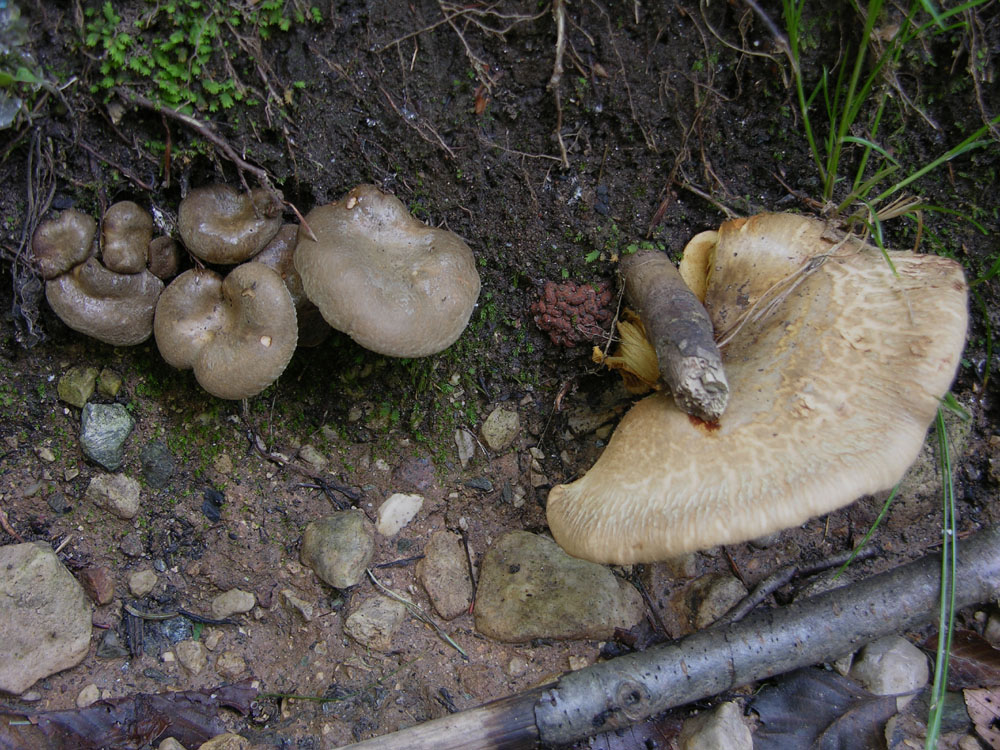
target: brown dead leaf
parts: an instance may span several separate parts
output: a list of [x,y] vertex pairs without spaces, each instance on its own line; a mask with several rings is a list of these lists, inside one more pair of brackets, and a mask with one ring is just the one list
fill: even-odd
[[994,750],[1000,750],[1000,706],[1000,690],[996,689],[976,688],[978,689],[966,689],[962,692],[965,698],[967,711],[972,719],[978,734]]
[[[949,662],[947,688],[955,692],[967,688],[979,688],[1000,686],[1000,649],[995,648],[984,638],[973,630],[959,630],[954,632]],[[928,650],[933,651],[937,649],[937,637],[933,636],[924,644]]]

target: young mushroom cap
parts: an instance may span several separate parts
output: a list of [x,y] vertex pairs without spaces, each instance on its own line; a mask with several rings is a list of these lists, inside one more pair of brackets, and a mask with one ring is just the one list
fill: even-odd
[[296,224],[285,224],[263,250],[254,257],[254,261],[266,265],[274,270],[281,277],[289,291],[295,307],[298,323],[298,346],[303,347],[317,346],[328,337],[332,330],[316,307],[306,296],[301,279],[294,265],[294,255],[299,229]]
[[180,266],[180,250],[177,242],[171,236],[161,236],[152,240],[149,244],[147,254],[147,267],[149,271],[162,280],[166,280],[176,275]]
[[57,218],[47,220],[38,225],[32,239],[32,252],[42,278],[48,280],[55,278],[87,260],[94,252],[94,239],[98,225],[92,217],[74,209],[68,209],[61,212]]
[[121,201],[110,206],[104,216],[102,227],[102,261],[106,268],[117,273],[139,273],[146,267],[149,246],[153,236],[153,220],[151,214],[133,201]]
[[666,394],[654,394],[637,403],[620,423],[603,454],[581,480],[553,488],[548,497],[547,514],[552,535],[570,554],[599,562],[626,563],[657,561],[716,545],[744,541],[799,524],[896,484],[916,457],[941,399],[953,380],[963,347],[967,323],[967,289],[960,264],[942,257],[902,252],[883,253],[855,239],[829,236],[824,222],[785,213],[725,222],[710,253],[692,266],[708,279],[704,301],[720,341],[732,395],[727,410],[717,424],[706,424],[680,411]]
[[438,353],[452,344],[466,327],[478,297],[480,282],[472,251],[457,235],[445,230],[430,227],[411,216],[399,200],[369,184],[354,188],[343,200],[313,209],[305,219],[316,240],[300,229],[294,261],[307,295],[332,327],[344,332],[365,348],[390,356],[415,357]]
[[222,264],[237,264],[251,258],[267,245],[282,226],[282,203],[277,195],[263,188],[254,189],[251,193],[241,193],[226,184],[216,184],[193,189],[180,203],[178,209],[178,227],[182,241],[189,251],[206,262]]
[[147,271],[134,274],[119,274],[106,269],[94,256],[85,262],[46,283],[46,298],[54,311],[70,328],[96,339],[117,346],[136,345],[146,340],[152,331],[153,317],[157,301],[164,283]]
[[180,369],[192,369],[199,384],[210,394],[226,399],[240,399],[256,395],[278,378],[288,364],[296,347],[297,329],[294,306],[284,283],[273,270],[259,263],[249,262],[236,267],[224,278],[209,269],[192,269],[181,274],[165,289],[157,306],[154,324],[155,339],[161,355],[168,364]]

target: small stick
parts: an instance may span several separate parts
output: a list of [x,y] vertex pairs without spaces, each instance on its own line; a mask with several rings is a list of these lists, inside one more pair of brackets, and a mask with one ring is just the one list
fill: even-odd
[[847,550],[821,561],[810,563],[792,563],[779,569],[764,579],[746,596],[717,621],[716,624],[728,624],[740,621],[769,596],[799,575],[808,575],[841,565],[850,560],[863,560],[874,556],[877,551],[873,548],[866,548],[858,551]]
[[649,339],[656,353],[662,378],[670,390],[678,407],[685,412],[708,422],[717,422],[728,404],[729,389],[722,364],[721,355],[715,342],[712,323],[702,304],[685,283],[671,261],[664,253],[647,249],[621,257],[620,266],[627,297],[640,316]]
[[19,542],[23,543],[25,541],[10,524],[6,511],[2,508],[0,508],[0,527],[8,534]]
[[269,173],[264,169],[251,164],[242,158],[227,140],[214,131],[211,126],[195,118],[168,107],[162,105],[140,94],[121,88],[115,88],[117,93],[130,103],[158,113],[181,123],[196,132],[219,149],[226,158],[233,162],[240,171],[241,176],[243,171],[250,172],[264,185],[270,189],[271,183]]
[[415,603],[388,588],[377,579],[370,569],[366,569],[366,573],[379,590],[389,597],[403,604],[410,613],[419,620],[427,625],[443,640],[459,652],[465,661],[469,660],[467,653],[436,623]]

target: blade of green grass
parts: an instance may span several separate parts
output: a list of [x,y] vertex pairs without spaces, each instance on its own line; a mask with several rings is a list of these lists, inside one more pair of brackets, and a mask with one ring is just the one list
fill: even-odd
[[935,423],[939,453],[939,461],[942,474],[942,500],[943,512],[941,566],[941,595],[938,622],[938,645],[935,657],[934,676],[931,692],[925,750],[935,750],[940,735],[955,614],[955,572],[957,565],[957,531],[950,448],[942,408],[939,407]]

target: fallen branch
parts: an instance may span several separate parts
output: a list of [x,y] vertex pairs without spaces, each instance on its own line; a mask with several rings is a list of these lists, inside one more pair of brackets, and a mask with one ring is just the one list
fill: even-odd
[[651,250],[641,250],[622,257],[620,267],[628,300],[640,316],[648,338],[656,352],[662,378],[669,388],[678,407],[684,411],[706,421],[717,422],[728,402],[729,389],[723,369],[721,355],[715,343],[712,323],[703,305],[688,287],[671,261],[664,253]]
[[[940,590],[940,560],[934,554],[879,575],[781,608],[755,614],[739,623],[709,628],[681,640],[603,662],[565,675],[557,683],[350,746],[359,750],[446,750],[503,748],[507,750],[573,742],[600,733],[625,727],[672,708],[808,665],[836,659],[880,637],[922,626],[936,617]],[[1000,529],[999,525],[976,533],[961,545],[954,580],[956,609],[988,601],[1000,594]]]

